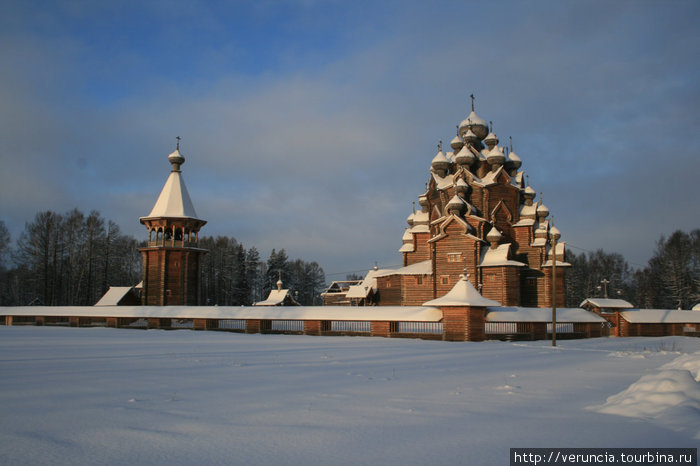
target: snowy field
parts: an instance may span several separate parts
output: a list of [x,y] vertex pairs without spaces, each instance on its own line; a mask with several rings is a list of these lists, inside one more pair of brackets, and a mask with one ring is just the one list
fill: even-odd
[[598,339],[560,341],[555,349],[546,341],[514,343],[499,342],[463,343],[357,337],[321,337],[235,334],[213,332],[0,326],[0,465],[41,464],[391,464],[508,465],[509,447],[697,447],[700,437],[700,339],[678,337]]

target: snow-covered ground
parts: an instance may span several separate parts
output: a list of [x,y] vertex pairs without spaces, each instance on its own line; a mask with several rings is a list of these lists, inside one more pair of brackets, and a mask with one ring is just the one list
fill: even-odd
[[470,464],[509,464],[509,447],[697,447],[700,434],[700,339],[678,337],[597,339],[560,341],[555,349],[546,341],[515,343],[498,342],[464,343],[358,337],[321,337],[237,334],[213,332],[0,326],[0,464]]

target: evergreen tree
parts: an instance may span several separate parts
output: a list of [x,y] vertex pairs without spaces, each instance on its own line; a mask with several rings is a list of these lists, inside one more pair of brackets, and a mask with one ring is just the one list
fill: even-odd
[[246,266],[246,252],[243,246],[239,244],[236,250],[236,270],[234,271],[233,282],[233,305],[250,305],[251,290],[248,281],[248,276]]
[[247,252],[245,261],[246,275],[247,282],[250,289],[250,295],[248,299],[250,303],[266,299],[263,295],[263,279],[265,272],[265,263],[260,261],[260,255],[258,251],[255,247],[251,247]]

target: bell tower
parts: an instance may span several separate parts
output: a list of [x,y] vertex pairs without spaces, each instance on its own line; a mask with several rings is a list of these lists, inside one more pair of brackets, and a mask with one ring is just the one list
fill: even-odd
[[142,305],[201,305],[201,258],[207,251],[198,247],[198,235],[200,228],[207,222],[198,218],[183,179],[181,169],[185,159],[180,152],[180,140],[178,136],[176,149],[167,157],[172,167],[168,178],[152,210],[148,216],[140,218],[140,223],[146,226],[149,232],[147,247],[139,249],[143,263],[143,280]]

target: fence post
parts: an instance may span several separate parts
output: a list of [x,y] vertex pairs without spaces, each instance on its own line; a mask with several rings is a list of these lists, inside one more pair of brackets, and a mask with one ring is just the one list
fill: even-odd
[[390,322],[386,321],[371,321],[371,336],[388,337],[390,333]]
[[321,334],[321,321],[304,321],[304,334],[307,335],[312,335],[317,336]]

